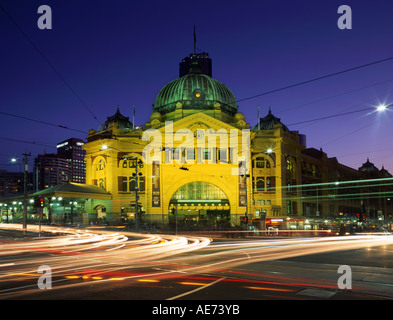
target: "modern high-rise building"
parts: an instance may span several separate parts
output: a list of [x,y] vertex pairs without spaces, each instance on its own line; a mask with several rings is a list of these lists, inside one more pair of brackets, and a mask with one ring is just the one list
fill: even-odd
[[[4,170],[0,170],[0,197],[10,196],[14,195],[23,194],[24,190],[24,172],[11,172]],[[27,175],[27,187],[29,192],[33,191],[33,181],[32,179],[33,175],[30,171]]]
[[35,159],[35,163],[34,172],[36,179],[36,189],[41,190],[63,183],[69,180],[70,169],[69,162],[65,157],[55,154],[46,154],[42,155],[38,155]]
[[85,156],[86,152],[83,148],[84,142],[82,139],[75,138],[71,138],[57,144],[57,154],[67,159],[69,166],[69,182],[84,183],[86,182],[86,171]]

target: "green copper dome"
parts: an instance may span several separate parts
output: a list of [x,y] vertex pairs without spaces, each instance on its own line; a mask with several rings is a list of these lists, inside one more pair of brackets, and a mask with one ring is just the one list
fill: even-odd
[[161,89],[157,96],[152,110],[165,114],[174,111],[180,102],[182,109],[205,110],[214,109],[214,106],[218,103],[222,111],[233,116],[237,113],[238,107],[233,93],[222,83],[206,75],[202,74],[196,65],[193,65],[189,74],[170,82]]

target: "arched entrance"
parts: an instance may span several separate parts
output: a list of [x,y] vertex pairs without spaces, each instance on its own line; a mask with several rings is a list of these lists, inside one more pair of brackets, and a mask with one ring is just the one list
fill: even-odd
[[90,221],[94,223],[105,223],[107,220],[106,207],[103,205],[97,205],[94,207],[95,213],[91,215]]
[[169,204],[169,222],[172,227],[177,227],[178,230],[223,230],[230,227],[230,206],[228,198],[222,190],[216,186],[210,183],[202,181],[195,181],[186,184],[179,188],[173,195]]

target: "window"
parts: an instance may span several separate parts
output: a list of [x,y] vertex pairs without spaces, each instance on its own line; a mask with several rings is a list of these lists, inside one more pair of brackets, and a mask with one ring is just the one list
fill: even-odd
[[100,188],[105,188],[105,184],[104,179],[101,178],[100,180],[99,178],[98,185]]
[[96,167],[96,171],[99,171],[104,170],[105,166],[105,164],[104,160],[101,159],[97,164]]
[[179,160],[180,155],[178,147],[177,149],[176,147],[173,151],[173,159],[178,160]]
[[199,201],[210,200],[210,201],[214,200],[218,200],[227,199],[227,198],[224,192],[216,186],[206,182],[199,181],[195,181],[187,184],[179,188],[175,193],[172,198],[172,200],[188,200],[193,201],[191,200]]
[[271,168],[270,161],[262,157],[257,157],[253,162],[253,167],[256,168],[260,169],[265,168]]
[[286,167],[288,171],[292,171],[294,169],[293,165],[293,161],[291,159],[287,159],[286,162]]
[[[121,192],[135,192],[136,183],[136,179],[134,175],[129,177],[125,176],[119,176],[118,179],[118,191]],[[139,190],[137,191],[144,192],[145,190],[145,177],[143,176],[139,176],[138,179],[138,184]]]
[[275,187],[275,177],[271,176],[266,178],[266,191],[273,191],[273,190]]
[[195,149],[191,148],[187,148],[186,150],[187,156],[187,160],[195,160]]
[[219,149],[218,152],[218,159],[220,162],[221,163],[228,163],[228,159],[227,154],[228,154],[227,149]]
[[204,159],[206,160],[210,160],[211,158],[211,150],[209,149],[204,149]]

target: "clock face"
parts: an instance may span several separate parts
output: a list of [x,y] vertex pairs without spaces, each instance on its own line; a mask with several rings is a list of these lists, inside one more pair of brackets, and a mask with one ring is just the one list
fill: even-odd
[[204,134],[203,130],[199,130],[199,129],[195,132],[196,134],[196,136],[199,140],[199,138],[203,138],[205,136],[205,132]]
[[194,102],[195,101],[199,101],[204,100],[205,95],[204,94],[202,90],[200,89],[195,89],[192,94]]
[[200,129],[197,129],[194,134],[195,137],[199,138],[203,138],[204,136],[204,131]]

